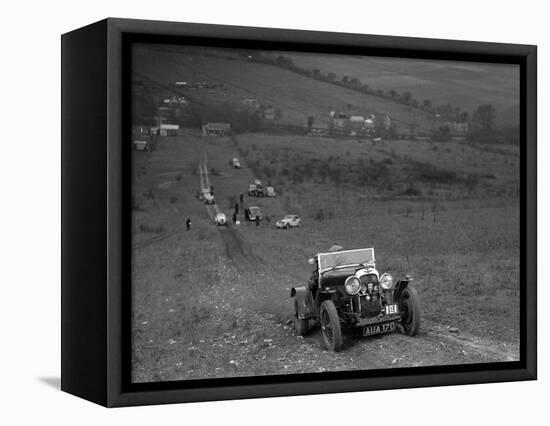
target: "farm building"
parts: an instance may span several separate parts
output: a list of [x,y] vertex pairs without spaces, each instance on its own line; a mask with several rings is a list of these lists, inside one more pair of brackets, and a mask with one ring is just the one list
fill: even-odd
[[339,128],[340,129],[345,127],[350,124],[349,123],[349,118],[348,114],[344,113],[339,113],[337,112],[333,114],[333,110],[329,115],[332,119],[333,124],[335,128]]
[[255,107],[255,108],[259,107],[259,101],[255,98],[249,97],[246,97],[242,98],[241,102],[243,105]]
[[375,121],[373,118],[370,118],[366,119],[363,125],[365,129],[369,130],[370,129],[374,129],[375,127]]
[[149,149],[149,145],[148,141],[142,140],[134,140],[133,142],[135,150],[140,151],[148,151]]
[[179,129],[179,125],[177,124],[172,124],[164,123],[160,125],[160,135],[163,136],[173,136],[178,134]]
[[457,134],[465,134],[467,133],[469,129],[468,122],[458,122],[454,121],[456,122],[448,122],[448,125],[452,133]]
[[212,136],[223,136],[228,133],[229,133],[231,129],[231,125],[228,123],[207,123],[202,125],[202,134]]
[[363,124],[365,122],[365,118],[362,116],[351,116],[349,119],[351,123],[356,123]]
[[133,125],[132,128],[132,135],[135,136],[149,136],[150,134],[150,127],[145,125]]

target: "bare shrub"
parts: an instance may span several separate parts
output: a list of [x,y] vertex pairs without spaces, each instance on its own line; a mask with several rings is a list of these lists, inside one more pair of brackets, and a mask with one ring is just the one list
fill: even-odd
[[155,196],[152,188],[149,189],[149,190],[143,193],[144,198],[147,199],[155,199]]
[[418,196],[422,195],[422,191],[413,185],[411,183],[406,189],[399,194],[399,195],[410,196]]
[[319,221],[323,221],[325,218],[326,217],[324,209],[320,208],[318,208],[315,212],[313,216],[313,219]]

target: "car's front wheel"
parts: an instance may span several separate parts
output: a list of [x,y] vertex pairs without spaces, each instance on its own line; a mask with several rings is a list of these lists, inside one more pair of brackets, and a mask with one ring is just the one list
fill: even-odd
[[308,332],[309,326],[309,320],[299,318],[299,315],[298,302],[296,298],[294,298],[294,311],[295,309],[294,324],[295,330],[298,335],[303,336]]
[[335,306],[333,300],[326,300],[321,304],[320,311],[320,316],[321,330],[325,347],[329,350],[337,352],[341,350],[343,341],[339,317]]
[[404,332],[409,336],[413,336],[417,334],[420,328],[421,313],[420,312],[420,302],[419,297],[415,288],[409,285],[402,291],[400,298],[399,307],[401,315],[401,324]]

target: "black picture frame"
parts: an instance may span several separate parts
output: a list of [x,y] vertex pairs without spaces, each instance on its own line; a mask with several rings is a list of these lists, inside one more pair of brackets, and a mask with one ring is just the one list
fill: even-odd
[[[536,380],[537,325],[536,298],[537,288],[536,187],[537,145],[537,46],[273,29],[121,19],[110,18],[62,35],[62,390],[107,407],[373,390],[527,380]],[[130,283],[129,265],[131,253],[129,220],[130,208],[130,144],[123,143],[129,132],[130,44],[137,42],[170,43],[303,51],[520,64],[521,141],[520,156],[521,192],[520,196],[521,248],[521,324],[520,361],[499,363],[294,375],[146,383],[130,383]]]

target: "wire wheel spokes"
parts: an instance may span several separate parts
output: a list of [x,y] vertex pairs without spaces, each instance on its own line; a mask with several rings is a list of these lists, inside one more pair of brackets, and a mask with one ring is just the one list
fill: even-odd
[[330,319],[328,312],[325,309],[322,314],[322,318],[321,325],[323,331],[332,344],[333,341],[333,334]]

